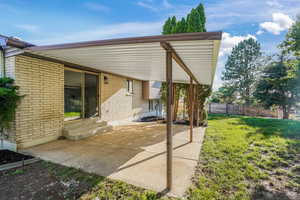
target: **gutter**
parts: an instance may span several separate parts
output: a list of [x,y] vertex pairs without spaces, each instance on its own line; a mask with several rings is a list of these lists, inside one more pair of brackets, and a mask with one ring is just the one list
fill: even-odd
[[33,44],[16,39],[12,37],[8,37],[3,35],[0,35],[0,68],[1,72],[0,74],[2,77],[6,76],[6,72],[5,59],[7,57],[20,54],[25,52],[21,49],[26,49],[24,48],[35,46]]

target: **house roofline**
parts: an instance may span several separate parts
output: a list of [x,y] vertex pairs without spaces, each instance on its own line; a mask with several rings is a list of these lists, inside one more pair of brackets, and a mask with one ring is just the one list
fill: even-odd
[[52,45],[37,46],[33,46],[28,48],[25,49],[27,50],[38,51],[45,50],[68,49],[86,47],[100,46],[111,45],[134,44],[140,43],[163,42],[177,41],[198,40],[221,40],[222,38],[222,32],[196,32],[194,33],[183,33],[177,34],[161,35],[149,36],[137,37],[123,38],[103,40],[99,40],[82,42],[69,43]]
[[32,44],[21,40],[15,39],[15,38],[2,35],[0,35],[0,38],[2,38],[6,41],[6,45],[9,46],[18,48],[23,49],[29,47],[36,46]]

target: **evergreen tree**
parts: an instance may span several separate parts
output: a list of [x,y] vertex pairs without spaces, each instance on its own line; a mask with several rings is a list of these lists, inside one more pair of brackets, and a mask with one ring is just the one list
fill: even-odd
[[171,19],[171,31],[170,29],[171,32],[169,33],[173,34],[176,33],[176,27],[177,21],[175,16],[174,15]]
[[225,83],[225,85],[221,87],[216,91],[213,92],[210,98],[210,102],[217,103],[226,103],[230,104],[235,102],[236,98],[235,92],[235,88],[229,85],[226,85]]
[[186,33],[187,31],[186,21],[185,18],[183,18],[179,21],[178,21],[175,27],[175,33]]
[[257,85],[256,91],[255,91],[254,95],[264,106],[268,108],[272,106],[279,106],[283,111],[283,118],[288,119],[291,108],[297,104],[300,100],[300,64],[296,60],[288,61],[284,60],[284,56],[282,54],[279,61],[274,61],[263,70],[263,73],[261,78]]
[[[206,32],[205,24],[206,22],[204,7],[201,3],[196,8],[191,10],[191,11],[186,18],[182,18],[181,20],[177,21],[175,16],[167,19],[163,27],[162,34],[166,35],[167,34],[185,33],[190,32]],[[198,87],[200,91],[197,91],[197,100],[198,104],[194,106],[200,108],[199,116],[194,117],[195,121],[198,117],[203,125],[205,122],[205,116],[204,106],[205,100],[210,94],[210,88],[207,86],[201,85]],[[175,95],[174,93],[174,109],[173,113],[174,119],[172,120],[176,120],[179,99],[182,97],[187,100],[189,93],[189,87],[185,84],[176,83],[174,86]],[[166,98],[166,86],[164,82],[161,89],[162,101],[165,102]],[[188,104],[185,106],[189,109],[188,101],[184,101]]]
[[162,34],[164,35],[169,34],[171,34],[172,25],[171,24],[171,18],[169,17],[166,21],[164,25],[163,26],[163,30]]
[[204,8],[203,4],[199,4],[196,8],[193,8],[186,18],[182,18],[181,20],[177,21],[175,16],[174,15],[171,19],[170,17],[168,18],[163,26],[163,30],[162,33],[163,35],[170,34],[180,33],[195,32],[206,32],[206,30],[205,26],[206,20]]
[[200,4],[197,8],[193,9],[187,17],[187,32],[206,32],[205,26],[206,20],[204,10],[204,8],[202,4]]
[[293,25],[289,30],[289,31],[286,36],[285,40],[281,43],[280,47],[284,50],[284,53],[290,53],[299,58],[300,58],[300,14],[297,18],[296,22]]
[[248,105],[251,103],[251,99],[254,84],[257,73],[258,67],[258,60],[261,56],[260,45],[257,41],[250,37],[249,39],[242,41],[237,45],[233,49],[230,56],[229,56],[225,65],[225,70],[222,75],[222,79],[232,86],[235,87],[242,101]]

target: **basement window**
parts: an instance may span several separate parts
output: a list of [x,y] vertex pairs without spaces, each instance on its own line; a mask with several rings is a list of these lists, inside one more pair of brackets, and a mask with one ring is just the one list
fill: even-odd
[[127,79],[126,83],[127,89],[127,94],[132,95],[133,93],[133,80]]

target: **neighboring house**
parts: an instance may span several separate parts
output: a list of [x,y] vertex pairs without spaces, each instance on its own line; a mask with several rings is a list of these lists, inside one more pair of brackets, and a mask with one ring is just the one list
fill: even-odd
[[[0,77],[5,75],[15,79],[15,84],[20,86],[20,94],[25,96],[22,100],[17,110],[15,121],[5,144],[8,148],[15,149],[30,147],[57,139],[65,133],[72,133],[65,127],[69,126],[73,130],[75,126],[82,132],[86,131],[93,134],[99,131],[95,120],[88,121],[81,119],[95,118],[107,122],[102,125],[115,125],[130,121],[137,120],[144,116],[155,115],[161,115],[162,107],[159,98],[159,94],[161,83],[153,81],[143,81],[100,71],[67,64],[68,63],[57,62],[51,59],[46,59],[32,56],[22,53],[22,49],[33,45],[16,39],[0,36],[2,51],[0,70]],[[76,139],[85,137],[74,132]],[[79,122],[76,126],[75,122]]]

